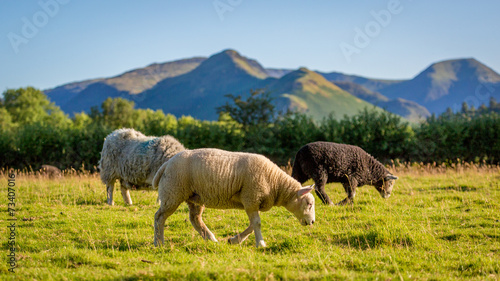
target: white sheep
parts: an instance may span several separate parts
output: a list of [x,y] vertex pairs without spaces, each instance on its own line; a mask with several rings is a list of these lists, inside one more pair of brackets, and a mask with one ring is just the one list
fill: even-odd
[[157,246],[164,243],[164,228],[166,219],[175,211],[182,202],[186,202],[189,206],[191,223],[204,239],[217,242],[216,238],[204,223],[201,216],[205,207],[219,209],[245,209],[251,223],[247,229],[227,241],[232,244],[240,244],[255,230],[256,246],[261,248],[266,246],[261,233],[261,223],[258,211],[267,211],[274,206],[282,206],[295,215],[303,225],[313,224],[315,219],[314,198],[310,191],[314,189],[310,187],[302,187],[299,183],[264,156],[256,154],[237,152],[232,152],[216,149],[195,149],[178,153],[160,168],[154,178],[153,186],[158,189],[161,204],[155,215],[155,229],[154,244]]
[[129,189],[151,189],[154,176],[156,172],[163,164],[177,153],[186,149],[183,145],[173,137],[168,135],[160,137],[147,136],[133,129],[122,128],[114,131],[106,137],[103,146],[99,163],[100,175],[103,182],[107,187],[107,203],[114,206],[113,197],[114,184],[118,179],[120,182],[122,195],[126,204],[132,205]]

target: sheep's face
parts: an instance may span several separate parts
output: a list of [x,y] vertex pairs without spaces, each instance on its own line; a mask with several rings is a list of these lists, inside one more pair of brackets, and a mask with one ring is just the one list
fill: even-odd
[[297,200],[292,208],[295,209],[291,212],[295,215],[302,225],[310,225],[314,223],[315,219],[315,210],[314,205],[315,201],[314,197],[310,192],[314,189],[312,185],[301,189],[297,193]]
[[376,183],[375,186],[378,191],[383,198],[389,198],[391,194],[395,181],[398,177],[391,174],[388,174],[381,180]]

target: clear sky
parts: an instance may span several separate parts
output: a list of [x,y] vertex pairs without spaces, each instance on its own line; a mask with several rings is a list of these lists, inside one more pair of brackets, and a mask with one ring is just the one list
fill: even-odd
[[342,72],[376,78],[411,78],[434,62],[454,58],[474,57],[496,71],[500,72],[500,0],[469,1],[461,0],[362,0],[356,1],[334,0],[185,0],[181,1],[167,0],[131,1],[105,0],[40,0],[36,1],[0,0],[0,90],[29,86],[45,89],[70,82],[93,78],[114,76],[131,69],[145,66],[155,62],[163,62],[197,56],[209,56],[228,48],[238,50],[242,55],[258,60],[264,67],[285,68],[307,67],[313,70]]

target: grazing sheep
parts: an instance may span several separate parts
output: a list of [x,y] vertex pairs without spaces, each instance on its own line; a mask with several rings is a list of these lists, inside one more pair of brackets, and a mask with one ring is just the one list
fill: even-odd
[[139,132],[132,129],[119,129],[114,131],[106,137],[103,146],[99,163],[100,175],[103,182],[107,187],[107,203],[114,206],[113,197],[114,184],[118,179],[121,184],[121,192],[126,204],[132,205],[129,189],[151,189],[154,176],[156,172],[163,164],[177,153],[185,150],[184,146],[174,138],[168,135],[159,137],[146,136]]
[[297,152],[294,163],[292,173],[292,177],[302,183],[311,178],[315,181],[316,189],[316,193],[323,203],[331,205],[333,204],[324,189],[326,183],[337,182],[342,183],[347,194],[346,198],[337,204],[342,205],[348,203],[352,203],[355,196],[357,187],[365,185],[373,185],[379,192],[384,199],[390,197],[394,182],[398,177],[393,175],[378,161],[359,147],[351,145],[342,144],[327,142],[314,142],[305,145]]
[[39,173],[41,174],[39,175],[45,176],[52,179],[55,178],[60,178],[62,177],[62,173],[60,169],[54,166],[43,164],[41,168]]
[[155,246],[164,243],[164,227],[166,219],[175,211],[182,202],[187,202],[190,212],[190,220],[193,226],[205,240],[218,241],[204,223],[201,216],[205,207],[219,209],[245,209],[251,223],[247,229],[227,241],[232,244],[240,244],[255,230],[256,246],[261,248],[266,246],[261,233],[261,224],[259,211],[267,211],[274,206],[283,206],[297,217],[302,225],[309,225],[314,223],[315,216],[314,205],[314,196],[309,193],[314,188],[310,187],[303,187],[268,159],[262,155],[238,152],[232,152],[216,149],[187,150],[176,155],[160,168],[154,178],[153,186],[158,188],[161,205],[155,215],[155,233],[154,242]]

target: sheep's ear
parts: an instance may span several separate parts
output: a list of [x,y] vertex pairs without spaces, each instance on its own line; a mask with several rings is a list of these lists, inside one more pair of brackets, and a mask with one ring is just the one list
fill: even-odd
[[300,197],[312,191],[313,189],[314,191],[314,183],[313,185],[304,187],[301,189],[297,191],[298,198],[299,197]]
[[397,180],[398,178],[397,176],[390,174],[389,174],[383,179],[386,181],[393,180]]

